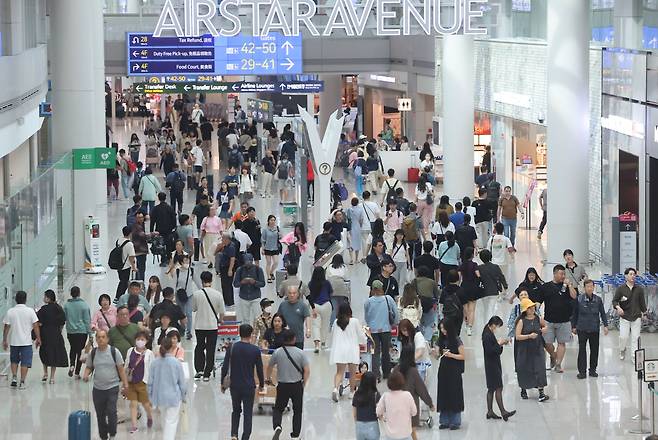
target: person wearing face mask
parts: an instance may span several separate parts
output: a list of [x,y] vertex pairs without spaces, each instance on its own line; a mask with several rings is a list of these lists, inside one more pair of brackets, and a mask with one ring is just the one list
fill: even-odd
[[136,334],[135,341],[135,347],[131,347],[127,353],[124,367],[126,371],[128,382],[128,388],[126,396],[130,403],[130,409],[132,426],[129,431],[132,435],[138,431],[137,425],[138,403],[143,406],[147,414],[147,427],[151,428],[153,424],[152,408],[150,403],[147,389],[150,367],[154,356],[152,351],[146,348],[149,337],[147,331],[140,331]]
[[261,315],[256,319],[253,325],[254,331],[254,338],[258,346],[261,347],[266,343],[265,334],[272,326],[273,301],[264,297],[260,302],[260,306],[262,311]]

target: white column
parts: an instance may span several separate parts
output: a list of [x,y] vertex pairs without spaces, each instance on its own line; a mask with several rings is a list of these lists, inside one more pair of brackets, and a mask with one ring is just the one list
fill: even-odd
[[614,46],[619,47],[633,49],[642,49],[643,27],[643,4],[642,0],[625,0],[623,1],[616,1],[614,7],[614,33],[615,37]]
[[29,159],[30,173],[29,171],[30,181],[31,181],[35,178],[37,174],[38,162],[38,132],[30,137],[28,141],[29,143]]
[[9,56],[18,54],[24,50],[24,39],[25,25],[23,17],[23,5],[22,0],[1,0],[0,5],[0,29],[2,32],[2,56]]
[[580,262],[589,259],[588,240],[588,217],[584,214],[588,206],[588,174],[587,170],[589,131],[589,42],[590,38],[589,13],[589,1],[551,0],[548,4],[548,61],[547,166],[548,192],[548,262],[561,262],[563,250],[571,248]]
[[443,143],[444,183],[444,194],[448,195],[451,200],[460,200],[465,196],[471,196],[474,192],[474,155],[473,138],[474,116],[474,90],[475,86],[474,67],[474,42],[472,36],[461,35],[443,36],[443,51],[441,67],[442,71]]
[[141,0],[127,0],[126,5],[126,13],[137,14],[139,13],[141,8],[140,7]]
[[[52,119],[52,145],[56,155],[67,153],[76,148],[104,147],[105,142],[104,65],[103,19],[101,2],[82,0],[58,0],[52,9],[51,22],[51,39],[49,43],[49,51],[52,85],[53,114]],[[84,259],[84,240],[83,221],[88,216],[94,216],[100,220],[102,239],[106,242],[109,235],[117,235],[118,231],[108,231],[106,189],[106,170],[76,170],[74,174],[74,241],[76,245],[74,256],[76,270],[81,270]],[[71,127],[85,127],[72,131]]]
[[329,116],[337,109],[342,107],[342,75],[320,75],[320,80],[324,81],[324,90],[320,94],[319,117],[319,130],[320,136],[324,136],[328,124]]

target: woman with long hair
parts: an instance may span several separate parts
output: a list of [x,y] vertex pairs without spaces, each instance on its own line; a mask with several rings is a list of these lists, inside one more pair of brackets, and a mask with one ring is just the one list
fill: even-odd
[[312,310],[312,336],[315,346],[314,353],[319,353],[321,347],[326,346],[329,329],[332,308],[330,300],[333,290],[331,284],[326,279],[324,267],[315,267],[311,279],[308,284],[309,292],[307,298]]
[[380,440],[380,433],[378,419],[376,412],[376,406],[381,396],[377,389],[377,380],[376,376],[373,372],[367,371],[362,376],[358,387],[352,400],[353,416],[355,421],[356,435],[356,440]]
[[170,337],[165,337],[160,347],[160,356],[152,361],[148,383],[148,391],[149,399],[153,406],[160,409],[162,426],[162,440],[175,440],[176,432],[182,403],[185,399],[187,392],[187,384],[181,362],[175,358],[174,353],[177,348]]
[[[179,269],[182,263],[184,256],[188,254],[185,250],[185,246],[183,240],[175,240],[174,250],[171,252],[167,271],[164,273],[172,277],[176,275],[176,269]],[[154,303],[157,304],[160,299],[160,292],[157,292],[157,297],[153,299]],[[147,299],[151,304],[151,297],[147,295]]]
[[440,329],[438,343],[440,360],[438,375],[437,410],[440,414],[440,429],[458,430],[461,425],[461,414],[464,410],[464,401],[462,377],[464,370],[465,351],[463,343],[459,337],[454,324],[449,320],[444,319],[439,325]]
[[[307,237],[305,225],[300,222],[295,224],[293,231],[283,236],[283,237],[280,241],[284,246],[283,251],[285,265],[295,264],[299,264],[299,260],[308,247]],[[291,252],[291,245],[295,245]]]
[[228,184],[226,181],[222,181],[216,198],[218,206],[220,211],[219,216],[223,225],[224,229],[227,229],[233,212],[234,204],[234,198],[233,194],[229,190]]
[[398,297],[397,302],[399,314],[401,320],[408,320],[414,328],[418,328],[420,324],[421,318],[423,313],[421,301],[417,293],[414,285],[408,282],[403,289],[403,294]]
[[[537,271],[534,267],[529,267],[526,272],[524,279],[517,288],[515,291],[518,297],[518,293],[524,290],[528,293],[530,300],[537,303],[542,303],[543,301],[541,287],[544,283]],[[514,299],[514,296],[511,296],[510,303],[513,303]]]
[[278,265],[279,259],[278,255],[281,253],[280,242],[282,238],[280,230],[277,224],[276,216],[270,214],[267,218],[267,225],[262,228],[261,236],[263,252],[266,260],[265,271],[268,283],[272,283],[274,281],[275,277],[274,273]]
[[399,286],[403,285],[407,278],[407,271],[410,266],[410,259],[409,248],[405,239],[405,235],[402,229],[395,230],[395,233],[392,245],[389,252],[396,267],[393,277],[397,280]]
[[441,243],[437,249],[438,259],[440,265],[441,281],[441,285],[445,287],[447,284],[446,279],[447,273],[451,270],[457,270],[459,266],[460,250],[459,246],[456,242],[453,232],[448,231],[445,235],[446,240]]
[[135,163],[135,164],[139,161],[139,157],[141,148],[141,143],[137,134],[132,132],[128,147],[129,149],[130,157],[131,161]]
[[448,232],[452,232],[454,235],[455,229],[454,224],[449,220],[449,216],[446,212],[442,212],[438,214],[437,219],[433,224],[430,231],[432,239],[435,241],[437,250],[440,244],[445,240],[445,234]]
[[415,193],[417,209],[417,214],[422,220],[424,230],[428,229],[432,217],[433,197],[433,187],[427,180],[427,175],[421,174],[415,189]]
[[515,327],[515,364],[518,384],[521,389],[521,399],[528,400],[527,389],[532,388],[538,388],[538,401],[542,402],[550,398],[544,392],[544,388],[547,384],[545,364],[545,353],[542,335],[546,332],[547,328],[545,324],[535,312],[536,303],[525,297],[520,303],[521,315],[517,319]]
[[431,365],[429,347],[427,342],[422,333],[416,330],[411,321],[402,318],[398,325],[399,338],[402,346],[409,345],[414,347],[414,357],[415,365],[422,379],[425,380],[427,370]]
[[360,361],[359,346],[366,343],[367,341],[363,328],[358,319],[352,317],[352,310],[349,304],[344,303],[339,306],[336,320],[333,327],[330,354],[330,364],[336,365],[336,373],[334,379],[334,388],[332,394],[332,398],[334,402],[338,402],[339,396],[339,387],[342,382],[346,369],[350,372],[350,395],[356,388],[356,384],[354,379],[357,367]]
[[[500,359],[504,345],[509,344],[509,339],[501,338],[497,339],[495,335],[496,329],[503,326],[503,320],[498,316],[493,316],[489,320],[482,333],[482,342],[484,353],[484,360],[487,389],[487,419],[499,419],[502,417],[506,421],[517,412],[515,411],[507,412],[503,404],[502,393],[503,389],[502,368]],[[493,403],[494,393],[501,416],[496,415],[493,410]]]
[[474,250],[472,247],[467,247],[464,251],[464,258],[458,269],[461,277],[461,289],[462,293],[460,299],[463,305],[464,311],[464,319],[467,335],[471,336],[475,315],[476,301],[482,296],[483,292],[479,285],[480,281],[480,274],[477,263],[473,262]]
[[446,195],[442,195],[440,199],[439,204],[436,209],[435,218],[438,222],[439,216],[441,212],[445,212],[448,217],[454,213],[454,207],[450,203],[450,198]]
[[416,408],[416,414],[412,418],[412,432],[411,436],[413,440],[417,439],[415,428],[420,425],[420,398],[430,409],[430,411],[434,411],[434,405],[423,379],[416,368],[415,353],[414,345],[408,343],[402,345],[398,366],[394,369],[400,372],[405,377],[405,385],[404,389],[412,395]]
[[39,354],[43,367],[44,375],[43,373],[42,382],[48,381],[48,369],[50,366],[50,384],[54,383],[55,372],[57,367],[68,367],[67,355],[62,334],[62,328],[66,322],[66,318],[65,313],[61,306],[56,302],[56,296],[53,290],[49,290],[45,291],[43,299],[45,304],[37,311],[37,316],[39,320],[41,339],[41,345],[39,348]]
[[347,272],[347,268],[344,262],[343,256],[340,254],[335,254],[329,266],[326,270],[326,274],[327,278],[333,277],[337,277],[345,279]]
[[[160,302],[160,298],[162,291],[162,286],[160,280],[158,276],[153,275],[149,278],[148,285],[145,296],[147,300],[151,304],[157,304]],[[174,258],[172,258],[171,261],[173,265]]]
[[284,345],[283,337],[284,335],[284,331],[287,327],[287,323],[284,317],[279,313],[275,313],[272,318],[271,326],[265,331],[264,338],[264,342],[265,346],[260,348],[272,350],[272,351]]
[[[385,232],[383,219],[377,218],[373,223],[370,234],[367,239],[366,244],[366,250],[363,256],[366,257],[370,254],[372,250],[372,246],[373,242],[377,239],[384,240],[384,234]],[[360,261],[363,263],[365,262],[365,258]]]

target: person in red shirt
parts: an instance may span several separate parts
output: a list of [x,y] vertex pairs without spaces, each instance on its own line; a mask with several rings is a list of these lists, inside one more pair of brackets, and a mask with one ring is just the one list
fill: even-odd
[[313,164],[312,164],[310,159],[307,159],[307,189],[308,199],[311,203],[311,205],[314,201],[314,175]]

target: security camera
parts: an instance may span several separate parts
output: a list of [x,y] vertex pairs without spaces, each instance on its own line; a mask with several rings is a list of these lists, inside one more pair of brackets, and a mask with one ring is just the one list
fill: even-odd
[[544,124],[545,120],[545,117],[543,113],[539,113],[538,115],[537,113],[537,120],[539,124]]

